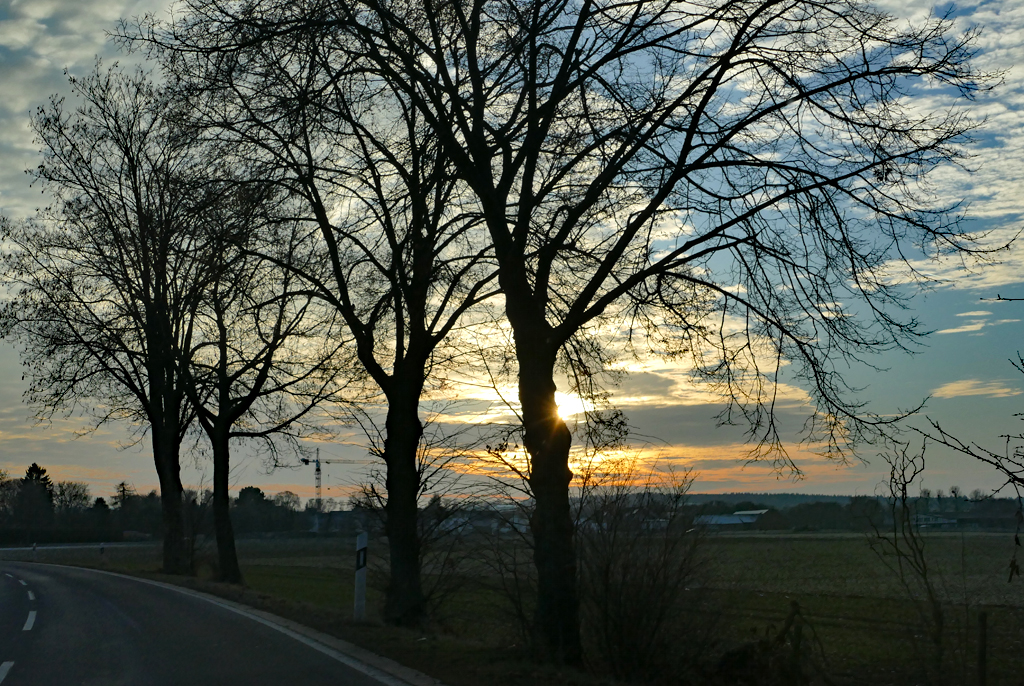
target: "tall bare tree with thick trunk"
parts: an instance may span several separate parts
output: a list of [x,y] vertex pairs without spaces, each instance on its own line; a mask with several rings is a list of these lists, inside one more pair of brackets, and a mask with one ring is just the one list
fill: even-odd
[[99,421],[126,420],[149,432],[163,507],[163,568],[168,573],[182,574],[191,571],[183,519],[179,448],[194,416],[178,371],[177,351],[187,335],[187,316],[208,277],[204,245],[194,229],[213,199],[214,189],[199,183],[203,162],[168,122],[171,104],[143,73],[126,74],[117,68],[97,70],[88,76],[70,79],[71,90],[82,102],[73,112],[65,109],[63,98],[56,97],[38,112],[33,124],[42,148],[43,161],[33,173],[55,200],[33,222],[4,223],[3,278],[11,293],[2,310],[3,334],[19,343],[30,386],[27,395],[42,420],[60,412],[87,411]]
[[386,464],[386,528],[391,569],[385,604],[385,619],[396,624],[418,624],[425,610],[417,517],[424,484],[418,458],[423,439],[422,400],[445,382],[446,371],[459,364],[461,353],[456,336],[470,308],[496,293],[490,248],[475,205],[465,199],[466,184],[454,177],[447,154],[406,95],[360,70],[351,70],[351,56],[340,33],[329,38],[277,29],[333,12],[332,3],[312,0],[302,2],[226,3],[197,0],[186,3],[180,19],[172,25],[149,24],[125,32],[158,53],[178,92],[189,101],[203,136],[234,147],[256,170],[252,180],[272,179],[291,194],[285,211],[308,229],[304,249],[321,254],[321,262],[292,268],[293,274],[343,319],[369,388],[376,390],[379,414],[372,408],[361,414]]
[[[775,422],[779,381],[802,381],[813,405],[806,438],[840,459],[860,439],[883,429],[888,420],[865,411],[848,393],[841,374],[847,363],[876,351],[905,346],[919,334],[915,320],[900,314],[912,286],[898,287],[894,264],[913,282],[927,280],[911,266],[913,258],[971,253],[978,245],[960,226],[955,203],[935,196],[925,183],[927,171],[959,160],[972,123],[960,107],[981,85],[969,65],[971,36],[952,36],[952,22],[938,17],[907,25],[858,0],[823,3],[810,0],[627,0],[487,0],[397,3],[338,0],[328,10],[277,29],[337,43],[372,80],[386,83],[417,109],[459,178],[472,188],[490,234],[519,365],[519,395],[535,510],[531,521],[539,583],[536,623],[539,652],[553,661],[579,662],[580,648],[573,533],[569,504],[571,435],[556,411],[555,394],[564,345],[611,323],[632,343],[692,359],[695,374],[715,387],[728,405],[726,419],[745,419],[760,454],[793,468]],[[934,110],[912,98],[921,83],[948,100]]]

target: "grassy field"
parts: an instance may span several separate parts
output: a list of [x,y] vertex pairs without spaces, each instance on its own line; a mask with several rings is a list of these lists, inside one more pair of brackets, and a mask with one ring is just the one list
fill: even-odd
[[[935,645],[927,633],[933,622],[918,587],[912,583],[909,590],[900,584],[900,577],[882,563],[862,534],[713,536],[706,545],[713,564],[710,579],[733,637],[764,631],[764,626],[781,624],[792,601],[796,601],[819,640],[829,675],[838,683],[923,683],[929,669],[935,671]],[[1008,584],[1008,565],[1014,546],[1012,534],[939,534],[925,536],[932,582],[942,598],[945,654],[941,670],[949,684],[976,684],[978,614],[987,612],[989,684],[1024,684],[1024,584],[1018,579]]]
[[[701,586],[691,590],[704,596],[702,614],[686,621],[717,623],[716,649],[720,652],[769,636],[783,624],[796,601],[802,618],[806,646],[833,684],[924,684],[944,678],[948,684],[975,684],[979,611],[988,613],[989,684],[1024,684],[1024,581],[1007,582],[1008,563],[1014,547],[1011,534],[973,534],[933,534],[926,537],[932,582],[942,597],[944,654],[938,664],[927,605],[906,588],[870,548],[867,536],[854,534],[755,534],[710,536],[702,546],[709,563]],[[229,588],[203,581],[213,570],[201,561],[195,585],[287,616],[400,660],[456,686],[475,684],[593,684],[604,680],[530,665],[508,616],[501,613],[502,598],[491,589],[469,580],[441,609],[429,626],[420,631],[401,631],[382,626],[376,614],[367,625],[352,624],[353,541],[342,538],[279,540],[243,540],[238,543],[247,588]],[[153,575],[160,563],[157,545],[106,546],[102,554],[94,547],[26,551],[0,550],[0,559],[34,559],[43,562],[84,565]],[[380,577],[370,590],[369,606],[378,612],[381,596]],[[200,561],[214,558],[211,546],[199,548]],[[384,562],[371,544],[371,568]]]

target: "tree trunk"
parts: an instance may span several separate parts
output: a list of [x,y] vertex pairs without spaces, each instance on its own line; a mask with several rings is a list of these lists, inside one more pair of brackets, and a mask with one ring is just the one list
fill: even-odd
[[569,487],[572,477],[568,462],[571,445],[571,433],[559,415],[555,397],[554,368],[557,351],[553,349],[546,331],[523,331],[521,326],[515,333],[519,370],[519,394],[522,410],[525,447],[531,458],[530,486],[535,500],[535,507],[530,522],[534,543],[534,558],[538,576],[538,594],[535,612],[535,643],[541,660],[576,666],[581,660],[581,653],[574,529],[569,500]]
[[227,428],[214,424],[210,436],[213,453],[214,470],[213,491],[213,503],[214,523],[218,550],[219,576],[221,581],[234,584],[242,584],[242,576],[238,561],[232,524],[230,516],[229,471],[230,466],[229,433]]
[[413,626],[421,621],[425,608],[420,572],[420,546],[417,522],[420,479],[417,464],[417,454],[422,434],[422,425],[419,418],[419,389],[412,383],[389,396],[384,454],[387,470],[386,532],[388,537],[390,558],[390,577],[385,600],[385,620],[392,625]]
[[185,575],[191,572],[190,560],[185,538],[184,514],[182,498],[183,492],[180,475],[178,434],[176,430],[163,427],[154,422],[151,427],[154,460],[160,483],[163,537],[163,571],[168,574]]
[[163,522],[163,568],[165,573],[185,575],[191,573],[191,555],[192,547],[186,539],[185,516],[179,454],[182,430],[181,421],[182,397],[176,385],[177,375],[173,345],[175,339],[166,304],[149,303],[146,307],[146,339],[149,350],[146,363],[147,368],[149,405],[148,412],[152,435],[154,459],[160,482]]

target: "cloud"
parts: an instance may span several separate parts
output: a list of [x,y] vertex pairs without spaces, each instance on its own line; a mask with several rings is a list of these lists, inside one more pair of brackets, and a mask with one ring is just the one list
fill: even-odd
[[981,330],[986,324],[985,322],[973,322],[973,323],[953,328],[940,330],[935,333],[942,334],[973,332]]
[[983,381],[976,379],[966,379],[947,383],[933,390],[931,394],[935,397],[942,398],[953,398],[971,396],[1002,397],[1009,397],[1019,395],[1023,392],[1010,387],[999,381]]
[[165,16],[171,3],[166,0],[13,0],[0,9],[0,102],[0,159],[5,160],[0,170],[0,212],[17,217],[29,216],[40,203],[39,189],[29,188],[29,180],[22,171],[38,165],[38,149],[29,126],[30,116],[35,107],[42,105],[51,94],[68,92],[64,69],[80,75],[90,69],[98,55],[108,64],[115,60],[126,66],[142,62],[141,56],[121,54],[107,36],[121,17],[136,17],[151,12],[158,16]]
[[[680,476],[688,472],[695,480],[691,490],[699,493],[778,490],[786,492],[809,490],[816,492],[870,492],[885,471],[856,459],[846,464],[825,458],[813,452],[813,448],[799,443],[787,443],[783,446],[801,471],[802,476],[784,468],[780,470],[769,460],[750,461],[750,444],[739,442],[728,442],[712,446],[698,445],[684,442],[657,446],[641,446],[610,452],[592,460],[577,452],[570,457],[570,467],[576,476],[570,487],[579,487],[581,474],[587,473],[598,480],[616,479],[628,472],[635,481],[659,480],[659,476]],[[484,476],[515,482],[517,478],[511,470],[480,453],[477,458],[460,462],[456,469],[470,478]],[[506,453],[505,458],[523,470],[525,465],[522,453]]]
[[[940,334],[968,333],[981,331],[983,328],[1001,325],[1003,324],[1020,322],[1020,319],[1001,319],[989,321],[983,318],[973,320],[967,324],[956,327],[940,330],[935,333]],[[981,311],[956,314],[959,317],[982,317],[993,314],[991,312]],[[982,335],[976,333],[973,335]]]
[[[1018,163],[1024,155],[1024,73],[1021,47],[1024,43],[1024,6],[1017,0],[968,0],[955,8],[957,32],[981,28],[972,46],[978,51],[971,61],[977,72],[999,74],[1000,80],[992,89],[982,93],[962,111],[980,124],[972,140],[963,149],[967,153],[966,168],[942,166],[929,175],[930,188],[945,202],[963,201],[967,219],[966,227],[973,231],[990,232],[982,244],[993,249],[1015,238],[1024,224],[1024,167]],[[1024,283],[1024,251],[1016,245],[1009,250],[993,254],[994,262],[963,265],[959,259],[913,262],[912,267],[944,281],[944,287],[956,290],[978,290],[994,292],[997,287]],[[898,16],[919,20],[937,4],[928,0],[880,0],[880,6]],[[942,110],[949,106],[949,93],[935,84],[918,87],[917,106]]]

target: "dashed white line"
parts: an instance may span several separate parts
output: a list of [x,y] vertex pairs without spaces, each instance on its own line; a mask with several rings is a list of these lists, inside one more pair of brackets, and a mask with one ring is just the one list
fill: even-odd
[[26,593],[28,593],[28,598],[31,602],[35,600],[35,594],[30,590]]
[[0,664],[0,682],[2,682],[14,664],[11,660]]
[[33,610],[29,612],[26,622],[23,627],[23,631],[28,631],[32,629],[34,625],[36,618],[37,611]]
[[20,579],[19,578],[19,583],[24,586],[27,586],[27,584],[24,580]]
[[5,577],[6,576],[10,578],[13,578],[13,575],[9,573],[5,573]]

